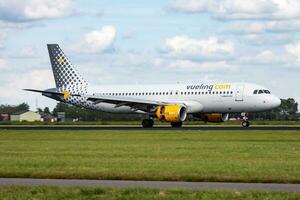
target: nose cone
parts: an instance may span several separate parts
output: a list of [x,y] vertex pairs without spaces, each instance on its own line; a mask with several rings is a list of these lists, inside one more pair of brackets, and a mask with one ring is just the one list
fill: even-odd
[[273,96],[272,100],[272,104],[274,108],[275,108],[281,105],[281,101],[278,97],[274,96]]

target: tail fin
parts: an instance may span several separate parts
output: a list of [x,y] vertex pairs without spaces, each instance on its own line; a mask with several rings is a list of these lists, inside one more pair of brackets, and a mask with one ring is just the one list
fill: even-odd
[[56,87],[60,92],[64,92],[66,91],[75,94],[86,94],[87,92],[87,87],[88,83],[83,79],[75,69],[63,52],[59,46],[58,44],[49,44],[47,45],[53,72],[54,77],[56,85]]

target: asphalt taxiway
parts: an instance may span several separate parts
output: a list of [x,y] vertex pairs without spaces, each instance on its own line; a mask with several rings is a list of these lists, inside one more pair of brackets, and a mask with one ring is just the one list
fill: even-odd
[[135,187],[144,188],[171,189],[177,188],[199,190],[234,190],[243,191],[247,190],[264,191],[291,192],[300,192],[300,184],[290,184],[268,183],[247,183],[213,182],[182,182],[160,181],[142,181],[108,180],[90,180],[68,179],[41,179],[19,178],[0,178],[0,186],[9,186],[13,185],[24,186],[61,186],[94,187],[124,188],[131,188]]

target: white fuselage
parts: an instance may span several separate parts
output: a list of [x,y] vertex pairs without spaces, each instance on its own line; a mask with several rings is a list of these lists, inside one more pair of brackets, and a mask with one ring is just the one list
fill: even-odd
[[[268,110],[276,107],[280,105],[280,99],[277,97],[269,93],[267,89],[259,85],[247,83],[232,83],[210,84],[197,83],[195,84],[174,84],[152,85],[116,85],[102,86],[98,88],[89,88],[88,94],[96,96],[103,96],[124,98],[132,100],[152,100],[162,102],[170,102],[176,104],[184,104],[187,108],[187,113],[221,113],[244,112],[255,112]],[[106,112],[115,113],[146,113],[142,111],[133,109],[132,107],[126,106],[116,106],[115,104],[107,103],[101,103],[93,104],[81,101],[81,105],[77,105],[76,101],[71,102],[72,98],[67,102],[78,106],[82,106]],[[256,94],[253,93],[256,89]]]

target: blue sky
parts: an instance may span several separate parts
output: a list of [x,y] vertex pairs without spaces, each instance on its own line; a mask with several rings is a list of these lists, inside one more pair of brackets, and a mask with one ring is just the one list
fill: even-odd
[[57,103],[35,94],[24,92],[21,88],[32,88],[43,89],[55,87],[46,47],[46,43],[58,43],[85,79],[94,85],[115,84],[198,82],[235,82],[240,81],[257,83],[265,86],[282,98],[292,97],[300,101],[300,90],[298,86],[300,71],[300,2],[295,0],[175,0],[162,1],[154,0],[150,1],[92,0],[88,1],[78,0],[74,1],[70,0],[61,1],[57,0],[26,0],[22,1],[12,0],[0,0],[0,103],[18,104],[25,101],[29,103],[34,111],[37,103],[39,107],[50,106],[51,108]]

